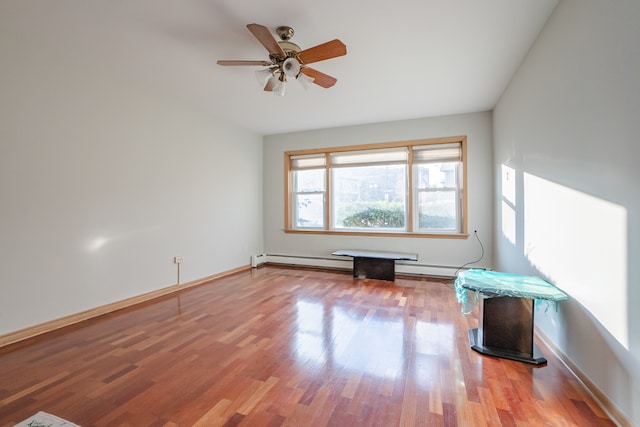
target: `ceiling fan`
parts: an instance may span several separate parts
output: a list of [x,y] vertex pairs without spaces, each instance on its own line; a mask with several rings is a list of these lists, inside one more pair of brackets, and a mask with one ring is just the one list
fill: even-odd
[[345,55],[346,47],[340,40],[336,39],[327,42],[304,50],[290,40],[294,34],[292,27],[284,26],[277,27],[276,32],[281,40],[277,41],[267,27],[254,23],[246,26],[256,38],[269,52],[269,60],[218,60],[217,64],[224,66],[263,66],[267,68],[256,71],[256,76],[265,91],[271,91],[277,95],[284,96],[287,78],[293,78],[299,81],[306,88],[314,83],[324,88],[328,88],[334,85],[337,79],[307,66],[313,63]]

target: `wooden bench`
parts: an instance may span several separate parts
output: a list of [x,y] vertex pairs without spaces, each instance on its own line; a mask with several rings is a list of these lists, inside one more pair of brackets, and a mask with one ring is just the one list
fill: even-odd
[[413,254],[392,252],[357,250],[339,250],[332,253],[335,256],[346,256],[353,257],[353,277],[375,279],[392,281],[395,280],[395,260],[403,260],[418,261],[418,254]]

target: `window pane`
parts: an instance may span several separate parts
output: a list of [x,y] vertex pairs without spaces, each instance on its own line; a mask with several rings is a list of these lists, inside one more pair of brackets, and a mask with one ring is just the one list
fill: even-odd
[[402,230],[406,229],[406,165],[402,164],[336,168],[332,170],[332,186],[333,228],[338,229],[352,228]]
[[446,162],[444,163],[422,163],[416,165],[416,172],[418,201],[417,212],[418,231],[460,231],[460,222],[458,204],[458,162]]
[[325,216],[324,212],[325,168],[321,169],[312,169],[298,170],[293,172],[293,208],[294,226],[297,228],[324,228],[324,220]]
[[419,213],[418,226],[421,231],[457,231],[457,192],[453,190],[446,190],[442,191],[420,191],[418,194],[418,209]]
[[293,173],[294,185],[294,192],[311,192],[324,191],[325,187],[325,169],[310,169],[308,170],[298,170]]
[[418,183],[418,189],[433,188],[453,188],[457,187],[457,163],[429,163],[425,164],[416,164]]
[[300,193],[294,195],[294,208],[295,226],[299,228],[305,228],[310,227],[314,228],[318,227],[320,228],[324,227],[324,193]]

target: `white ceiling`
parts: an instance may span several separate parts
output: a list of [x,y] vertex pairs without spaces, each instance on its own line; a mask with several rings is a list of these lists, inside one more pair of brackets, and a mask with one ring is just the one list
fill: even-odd
[[[320,1],[298,0],[149,0],[103,1],[59,0],[55,2],[26,0],[5,2],[0,7],[6,43],[7,25],[33,36],[13,41],[19,44],[46,44],[59,62],[72,55],[67,64],[97,71],[96,78],[111,78],[135,84],[215,117],[234,122],[263,135],[331,127],[491,110],[559,0],[326,0]],[[280,25],[292,26],[296,32],[292,40],[303,49],[337,38],[347,45],[347,55],[314,64],[314,68],[339,79],[334,87],[327,89],[314,85],[307,91],[295,82],[289,84],[287,96],[281,98],[261,90],[254,76],[255,67],[222,67],[215,64],[218,59],[268,59],[268,53],[245,26],[254,21],[273,30]]]

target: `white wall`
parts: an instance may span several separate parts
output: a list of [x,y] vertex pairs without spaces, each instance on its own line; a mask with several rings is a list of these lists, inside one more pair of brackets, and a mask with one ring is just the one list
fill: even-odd
[[[265,251],[270,254],[324,258],[330,258],[330,253],[339,249],[369,249],[418,253],[419,259],[418,264],[454,267],[445,271],[437,270],[441,274],[453,274],[456,268],[479,257],[481,252],[480,245],[472,235],[467,239],[415,238],[387,237],[285,234],[284,230],[284,151],[411,140],[446,136],[467,135],[468,158],[469,228],[471,233],[476,230],[486,250],[484,258],[477,266],[492,266],[493,211],[492,206],[493,195],[491,162],[492,156],[492,143],[491,112],[403,121],[267,136],[264,145],[264,196],[265,200],[264,233]],[[314,263],[309,258],[302,263]],[[344,268],[351,267],[342,262]]]
[[608,397],[635,424],[640,425],[640,290],[640,199],[638,195],[640,147],[637,140],[637,128],[640,117],[640,4],[637,0],[562,0],[494,110],[494,171],[496,175],[496,269],[544,276],[569,294],[570,300],[560,304],[558,312],[538,312],[537,325]]
[[2,70],[0,93],[0,335],[177,283],[177,267],[172,263],[175,255],[183,256],[182,283],[249,264],[250,254],[262,252],[262,136],[211,119],[207,114],[157,88],[96,67],[50,39],[55,35],[46,30],[26,16],[10,16],[8,6],[0,18]]

